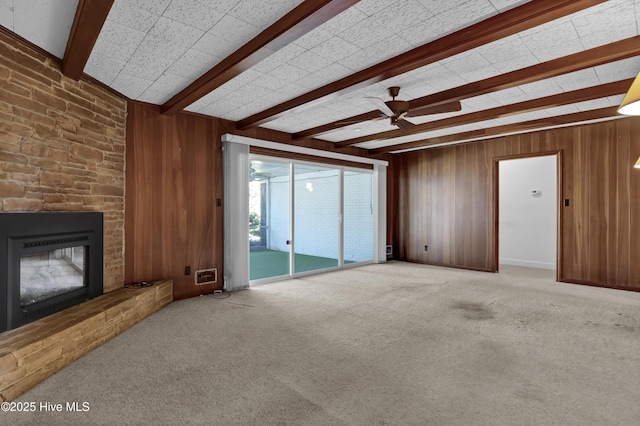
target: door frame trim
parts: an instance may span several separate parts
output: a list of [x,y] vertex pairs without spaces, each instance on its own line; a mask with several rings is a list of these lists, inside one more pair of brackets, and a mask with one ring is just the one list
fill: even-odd
[[493,157],[493,177],[494,231],[494,257],[493,272],[499,272],[499,186],[500,182],[499,169],[499,165],[500,161],[548,156],[556,156],[556,183],[557,187],[556,202],[556,281],[560,281],[562,275],[563,259],[562,253],[563,241],[563,202],[564,198],[563,193],[563,184],[562,180],[563,174],[563,155],[562,149],[558,150]]

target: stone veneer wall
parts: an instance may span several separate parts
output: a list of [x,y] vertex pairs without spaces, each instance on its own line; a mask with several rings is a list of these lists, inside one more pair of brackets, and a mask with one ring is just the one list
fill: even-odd
[[104,291],[108,292],[122,287],[124,280],[124,218],[126,109],[127,105],[124,99],[85,79],[76,82],[62,75],[59,63],[0,32],[0,211],[104,211]]

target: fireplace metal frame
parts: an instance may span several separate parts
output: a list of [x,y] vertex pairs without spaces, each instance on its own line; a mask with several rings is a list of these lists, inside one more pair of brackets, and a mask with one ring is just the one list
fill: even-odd
[[[103,212],[44,212],[2,213],[0,215],[0,310],[0,332],[13,329],[103,294]],[[21,255],[35,252],[33,246],[40,241],[45,244],[42,249],[49,250],[80,245],[88,247],[87,260],[87,286],[69,291],[23,307],[20,303],[20,276],[19,272]]]

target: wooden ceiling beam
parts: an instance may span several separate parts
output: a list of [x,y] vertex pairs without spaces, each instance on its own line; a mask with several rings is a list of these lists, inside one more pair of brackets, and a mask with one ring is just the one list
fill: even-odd
[[626,93],[633,82],[633,78],[567,92],[563,92],[558,94],[493,108],[421,124],[406,130],[394,130],[365,136],[335,143],[336,149],[360,143],[376,140],[384,140],[408,136],[431,131],[474,123],[496,118],[503,117],[586,101],[622,94]]
[[298,111],[329,100],[359,88],[367,86],[410,71],[449,57],[568,15],[603,2],[605,0],[536,0],[522,5],[465,28],[353,74],[246,118],[237,122],[237,127],[241,129],[260,125],[276,119],[294,111]]
[[509,134],[524,133],[585,122],[610,118],[616,116],[623,118],[617,112],[617,106],[614,106],[581,112],[522,122],[471,131],[426,139],[424,140],[406,143],[369,150],[369,154],[373,155],[419,148],[425,148],[436,145],[440,145],[461,142],[470,142],[481,139],[491,139],[497,137],[501,137]]
[[62,71],[64,75],[74,80],[79,80],[106,19],[113,4],[113,0],[79,0],[74,19],[66,46],[62,64]]
[[173,114],[178,112],[271,55],[319,26],[360,1],[361,0],[306,0],[289,12],[275,23],[223,60],[161,106],[161,111],[165,114]]
[[[640,35],[605,45],[510,72],[426,96],[408,101],[411,110],[423,106],[461,100],[506,89],[576,71],[640,55]],[[354,121],[358,116],[354,116],[293,134],[294,140],[316,136],[346,126],[340,123]],[[342,142],[340,146],[346,146]]]

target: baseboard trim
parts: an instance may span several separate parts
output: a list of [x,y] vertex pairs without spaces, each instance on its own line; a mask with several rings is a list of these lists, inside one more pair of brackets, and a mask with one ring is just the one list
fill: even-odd
[[556,267],[555,263],[549,263],[532,261],[516,259],[500,258],[498,263],[502,265],[507,265],[524,267],[540,269],[552,270],[556,271]]

